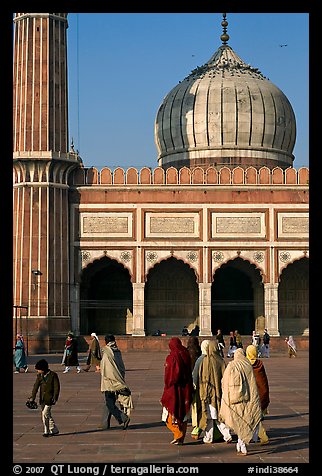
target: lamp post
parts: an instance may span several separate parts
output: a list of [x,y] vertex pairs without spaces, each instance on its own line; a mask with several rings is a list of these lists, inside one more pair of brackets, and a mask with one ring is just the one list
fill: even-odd
[[[37,278],[43,274],[39,269],[32,269],[33,281],[33,290],[35,291],[37,286],[38,286]],[[28,321],[28,317],[26,320],[26,327],[27,345],[27,354],[28,356],[29,346],[29,340]]]

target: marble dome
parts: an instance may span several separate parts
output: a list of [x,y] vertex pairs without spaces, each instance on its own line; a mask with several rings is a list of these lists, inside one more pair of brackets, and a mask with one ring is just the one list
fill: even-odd
[[292,106],[283,92],[261,73],[258,69],[245,63],[227,43],[229,35],[221,35],[223,43],[213,55],[208,62],[194,70],[167,94],[159,108],[155,122],[155,140],[158,152],[158,165],[163,167],[202,166],[251,166],[258,167],[267,166],[271,168],[278,166],[284,168],[292,166],[294,158],[292,154],[296,136],[296,121]]

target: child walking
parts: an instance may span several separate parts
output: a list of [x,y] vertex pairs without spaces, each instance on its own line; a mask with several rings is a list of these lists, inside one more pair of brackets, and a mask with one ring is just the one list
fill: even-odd
[[44,430],[43,436],[48,437],[58,435],[59,431],[52,416],[52,407],[58,400],[60,389],[60,382],[57,373],[50,370],[47,362],[45,359],[41,359],[36,363],[35,368],[37,371],[36,381],[33,387],[31,396],[29,400],[34,402],[38,391],[40,388],[39,402],[41,406],[41,413]]

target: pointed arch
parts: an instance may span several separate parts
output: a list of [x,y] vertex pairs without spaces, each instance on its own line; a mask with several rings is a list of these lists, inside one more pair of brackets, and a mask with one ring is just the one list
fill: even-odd
[[256,265],[247,260],[238,257],[229,260],[216,269],[212,285],[211,296],[211,309],[212,315],[211,319],[212,333],[216,334],[218,327],[226,335],[231,331],[238,329],[240,333],[250,335],[257,325],[257,321],[264,313],[264,289],[262,275]]
[[116,260],[105,256],[90,263],[82,270],[80,278],[80,330],[82,334],[88,334],[94,332],[101,334],[111,333],[120,335],[128,333],[128,320],[133,311],[133,290],[129,271],[120,263]]
[[181,335],[181,331],[183,327],[192,324],[198,319],[199,305],[199,290],[194,270],[186,263],[171,256],[169,258],[162,260],[149,270],[147,277],[145,288],[145,328],[147,334],[152,334],[159,329],[169,335]]
[[283,269],[279,278],[278,299],[279,330],[281,335],[307,335],[309,332],[309,259],[305,256],[290,262]]

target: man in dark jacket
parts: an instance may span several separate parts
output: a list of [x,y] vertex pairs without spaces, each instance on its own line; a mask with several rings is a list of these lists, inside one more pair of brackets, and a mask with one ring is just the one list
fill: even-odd
[[59,431],[55,423],[51,413],[52,406],[57,402],[60,390],[60,382],[57,373],[50,370],[48,366],[48,362],[43,358],[36,363],[35,368],[37,371],[36,381],[33,387],[31,396],[28,400],[35,401],[38,390],[40,389],[39,396],[39,402],[41,406],[42,414],[42,419],[44,427],[44,431],[43,436],[46,437],[58,435]]

